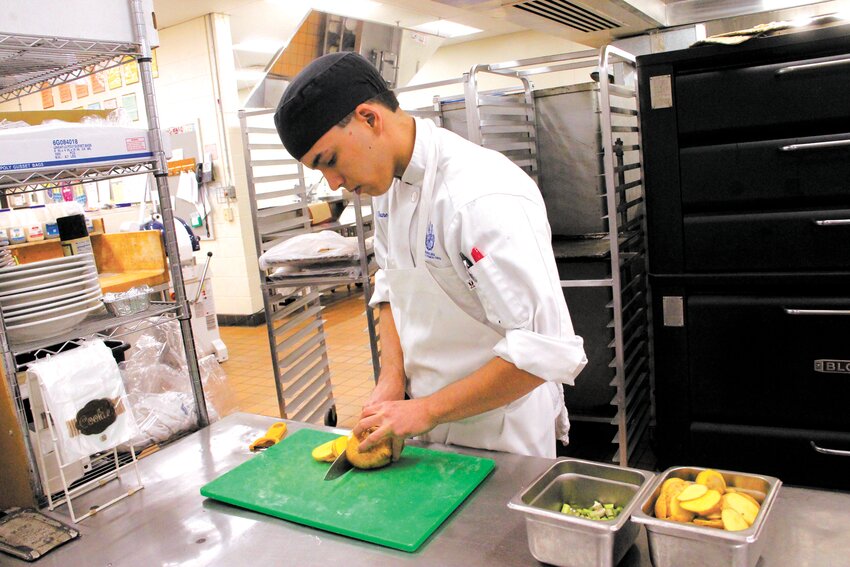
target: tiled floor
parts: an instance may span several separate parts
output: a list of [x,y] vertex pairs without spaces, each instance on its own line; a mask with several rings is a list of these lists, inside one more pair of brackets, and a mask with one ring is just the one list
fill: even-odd
[[[334,398],[336,402],[339,427],[350,428],[355,425],[363,405],[371,391],[374,381],[364,302],[361,293],[338,292],[329,297],[342,296],[323,310]],[[236,396],[240,411],[271,416],[279,416],[267,331],[265,324],[257,327],[220,327],[221,337],[228,349],[229,358],[223,365],[228,381]]]

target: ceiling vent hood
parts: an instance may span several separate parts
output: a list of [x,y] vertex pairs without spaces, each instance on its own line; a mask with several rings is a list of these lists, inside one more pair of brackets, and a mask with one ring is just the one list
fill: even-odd
[[594,12],[578,4],[564,0],[529,0],[512,5],[512,7],[579,31],[588,33],[608,30],[621,27],[621,24],[599,13]]
[[[559,36],[589,46],[597,47],[609,43],[614,38],[636,34],[662,26],[665,3],[659,0],[449,0],[433,0],[438,3],[498,19],[506,20],[523,28]],[[641,4],[641,9],[636,8],[634,4]]]
[[436,3],[495,19],[505,20],[524,28],[562,37],[590,47],[599,47],[619,38],[638,35],[648,31],[730,18],[766,12],[775,12],[763,15],[769,21],[781,16],[776,10],[808,5],[830,6],[840,4],[836,1],[826,2],[818,0],[594,0],[431,0]]

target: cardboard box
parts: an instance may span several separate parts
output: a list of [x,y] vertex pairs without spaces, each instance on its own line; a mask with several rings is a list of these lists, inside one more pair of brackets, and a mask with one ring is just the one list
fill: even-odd
[[71,124],[52,124],[0,130],[0,172],[25,172],[39,170],[65,168],[80,168],[131,160],[142,160],[153,157],[146,129],[111,126],[102,127]]

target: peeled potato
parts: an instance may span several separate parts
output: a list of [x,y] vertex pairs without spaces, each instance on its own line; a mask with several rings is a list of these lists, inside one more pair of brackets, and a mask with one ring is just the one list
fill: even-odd
[[686,488],[685,484],[671,486],[669,504],[669,519],[680,522],[685,523],[691,522],[694,518],[695,514],[682,508],[680,505],[681,504],[677,497]]
[[721,494],[721,495],[725,493],[727,488],[725,480],[721,473],[711,469],[707,469],[700,472],[694,481],[698,484],[705,485],[710,489],[715,490]]
[[739,531],[747,529],[749,525],[740,513],[730,508],[727,508],[722,511],[722,521],[724,529],[728,531]]
[[359,443],[371,434],[376,428],[371,428],[365,431],[357,439],[352,435],[348,440],[346,450],[346,455],[350,463],[355,467],[361,469],[376,469],[387,465],[391,462],[392,456],[392,441],[387,438],[363,453],[359,449]]
[[743,497],[741,493],[731,493],[723,496],[723,501],[722,506],[724,510],[731,509],[740,514],[749,525],[753,524],[759,511],[760,507],[747,498]]
[[335,459],[334,446],[334,440],[323,443],[312,450],[312,456],[316,461],[325,462],[331,462]]
[[693,523],[696,525],[720,529],[724,529],[724,525],[721,519],[698,518],[693,519]]
[[654,511],[657,518],[692,524],[700,526],[735,531],[743,530],[753,525],[761,506],[759,500],[742,490],[726,485],[725,477],[719,472],[709,468],[700,472],[694,482],[675,477],[668,478],[662,485],[654,506]]
[[335,457],[340,455],[345,452],[347,447],[348,441],[348,437],[344,436],[339,436],[334,442],[333,446],[333,450]]
[[679,497],[681,507],[686,510],[701,515],[707,515],[721,510],[721,494],[715,490],[707,490],[703,495],[697,498],[684,501],[681,501],[681,493]]
[[690,484],[677,495],[677,499],[681,502],[697,499],[703,496],[707,493],[708,489],[705,485],[697,484]]

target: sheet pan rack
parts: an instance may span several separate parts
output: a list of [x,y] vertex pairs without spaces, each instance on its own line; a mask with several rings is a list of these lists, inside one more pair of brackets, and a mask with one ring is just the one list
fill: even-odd
[[321,292],[338,286],[359,284],[363,289],[374,376],[376,380],[379,372],[379,351],[376,316],[368,305],[372,288],[371,278],[377,270],[366,247],[366,240],[371,234],[371,213],[366,215],[359,196],[354,199],[355,220],[352,224],[335,221],[313,225],[309,209],[309,193],[303,165],[288,154],[279,139],[272,119],[273,109],[239,111],[257,256],[294,236],[325,230],[333,230],[345,234],[353,231],[357,239],[359,256],[351,265],[353,276],[272,276],[273,270],[260,270],[260,280],[279,408],[281,417],[314,423],[336,425],[336,414],[322,313]]

